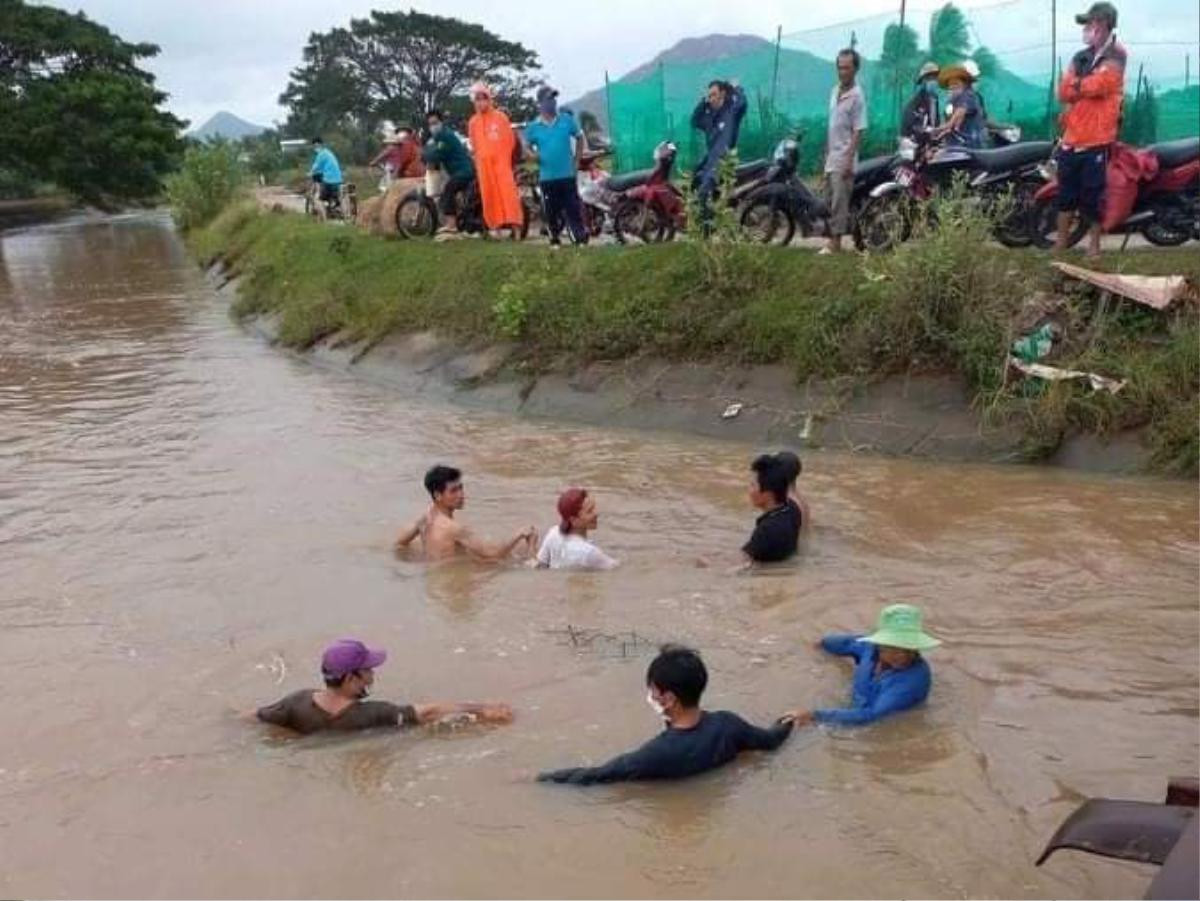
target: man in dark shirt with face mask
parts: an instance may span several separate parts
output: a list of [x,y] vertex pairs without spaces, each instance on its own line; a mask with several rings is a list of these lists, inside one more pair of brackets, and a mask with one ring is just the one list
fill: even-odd
[[325,730],[348,731],[386,727],[392,728],[427,724],[453,715],[464,715],[483,722],[506,723],[512,720],[512,709],[504,704],[444,703],[398,705],[390,702],[365,700],[374,681],[374,670],[388,658],[384,650],[367,648],[360,640],[344,639],[331,644],[323,654],[321,668],[326,688],[322,690],[303,689],[257,711],[258,720],[306,734]]
[[695,775],[724,765],[746,750],[775,750],[788,738],[794,725],[789,714],[768,728],[755,727],[729,711],[707,712],[698,705],[707,683],[707,670],[695,650],[667,644],[646,671],[647,703],[667,724],[662,732],[635,751],[618,756],[602,766],[570,768],[540,773],[538,781],[585,785],[622,781],[672,779]]

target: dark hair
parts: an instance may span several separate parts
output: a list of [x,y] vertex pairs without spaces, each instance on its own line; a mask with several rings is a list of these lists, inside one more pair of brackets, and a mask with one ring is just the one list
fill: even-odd
[[731,83],[727,81],[719,79],[711,80],[708,85],[709,88],[716,86],[720,88],[726,94],[732,93],[733,87]]
[[324,144],[322,139],[319,135],[312,138],[310,142],[312,144]]
[[462,479],[462,472],[457,468],[438,464],[429,469],[424,478],[424,485],[432,498],[436,498],[437,494],[444,492],[448,484]]
[[854,70],[857,74],[861,65],[861,58],[859,53],[853,48],[844,48],[838,52],[837,57],[839,59],[847,56],[852,62]]
[[359,674],[358,670],[351,671],[346,673],[335,675],[322,670],[322,674],[325,685],[329,688],[337,688],[341,686],[349,676]]
[[705,665],[696,651],[680,645],[667,644],[660,647],[659,653],[647,669],[646,684],[672,693],[684,707],[691,708],[697,706],[706,687],[708,678]]
[[759,490],[771,493],[778,503],[782,503],[786,501],[791,480],[788,477],[788,471],[775,456],[764,454],[756,458],[751,465],[751,469],[756,473]]
[[797,480],[802,471],[802,465],[799,457],[794,452],[785,450],[780,452],[775,455],[776,462],[785,474],[789,485]]
[[435,117],[441,121],[444,121],[445,117],[441,110],[435,108],[431,108],[425,114],[426,121]]

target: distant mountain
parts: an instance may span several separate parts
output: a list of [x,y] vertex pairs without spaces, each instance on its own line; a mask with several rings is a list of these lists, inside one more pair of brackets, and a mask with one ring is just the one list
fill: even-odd
[[206,140],[217,137],[232,140],[255,136],[267,130],[267,128],[247,122],[227,111],[222,111],[217,113],[201,126],[189,132],[189,136],[201,140]]
[[[714,34],[703,37],[684,39],[616,80],[624,84],[636,83],[652,77],[660,64],[718,64],[721,59],[761,51],[772,51],[775,44],[760,37],[745,34],[737,35]],[[595,115],[603,128],[607,129],[607,114],[605,88],[599,87],[564,105],[568,107],[577,115],[586,111]],[[695,91],[697,98],[702,90],[702,85]]]

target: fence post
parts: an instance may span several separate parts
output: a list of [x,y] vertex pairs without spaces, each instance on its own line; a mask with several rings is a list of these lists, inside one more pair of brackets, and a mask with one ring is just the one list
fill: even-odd
[[605,70],[605,91],[606,113],[610,138],[610,142],[612,146],[614,159],[614,169],[620,170],[620,153],[617,146],[615,123],[612,115],[611,94],[611,87],[608,70]]
[[780,54],[782,31],[782,25],[777,26],[777,37],[774,56],[771,94],[770,96],[772,113],[775,109],[777,84],[779,71]]

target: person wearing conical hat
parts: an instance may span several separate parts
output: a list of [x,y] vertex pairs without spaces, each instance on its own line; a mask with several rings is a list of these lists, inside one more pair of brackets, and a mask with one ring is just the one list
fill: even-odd
[[910,604],[892,604],[881,611],[876,630],[867,636],[831,634],[821,640],[820,646],[826,653],[855,658],[850,707],[796,711],[794,715],[796,724],[821,723],[836,725],[863,725],[920,705],[928,697],[932,680],[931,670],[922,653],[940,645],[940,641],[924,631],[921,609]]

